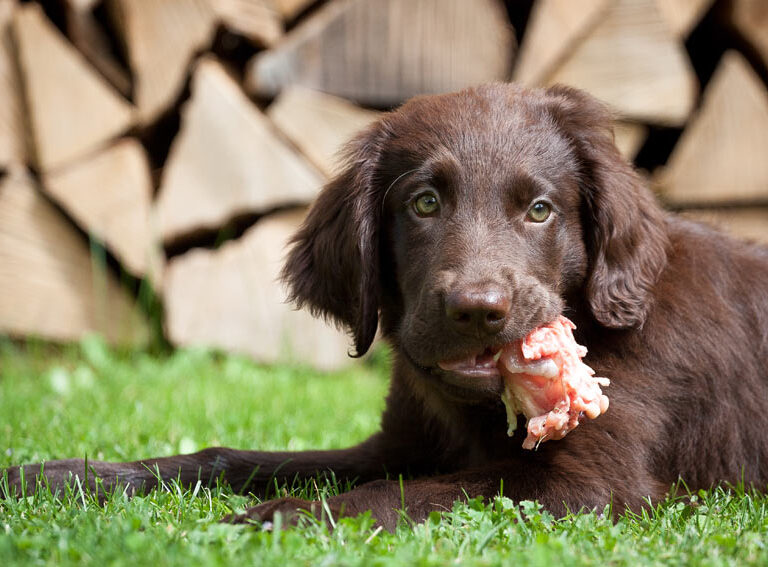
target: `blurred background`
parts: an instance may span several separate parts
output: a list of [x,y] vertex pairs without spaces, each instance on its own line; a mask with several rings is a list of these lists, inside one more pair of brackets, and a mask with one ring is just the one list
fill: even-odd
[[334,156],[342,143],[380,114],[416,94],[445,92],[486,81],[519,81],[529,85],[569,84],[587,90],[610,105],[616,113],[615,140],[623,154],[637,166],[668,207],[719,225],[741,237],[768,242],[768,0],[257,0],[0,0],[0,336],[70,342],[96,332],[113,344],[140,347],[160,343],[201,346],[246,354],[263,363],[298,361],[326,370],[349,364],[347,336],[283,302],[284,292],[276,281],[287,240],[336,166]]

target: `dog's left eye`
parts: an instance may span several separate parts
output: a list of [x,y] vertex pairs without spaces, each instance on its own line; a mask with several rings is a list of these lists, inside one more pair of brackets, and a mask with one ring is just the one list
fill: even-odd
[[537,223],[541,223],[545,221],[550,217],[552,210],[551,206],[547,203],[543,201],[538,201],[532,205],[527,214],[527,218],[532,221]]
[[440,206],[437,195],[431,191],[426,191],[416,196],[413,202],[413,206],[416,213],[420,216],[428,216],[433,215],[438,211]]

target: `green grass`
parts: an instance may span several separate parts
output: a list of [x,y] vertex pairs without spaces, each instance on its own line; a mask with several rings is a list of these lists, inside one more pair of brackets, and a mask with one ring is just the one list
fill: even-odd
[[[221,516],[257,502],[252,497],[233,494],[228,488],[183,488],[171,482],[165,488],[131,500],[118,493],[102,503],[75,487],[55,497],[44,490],[22,500],[0,500],[0,565],[225,565],[234,564],[279,565],[497,565],[768,565],[768,499],[739,490],[702,492],[688,501],[670,500],[639,516],[624,516],[614,523],[595,513],[579,514],[558,521],[531,502],[515,503],[503,498],[490,502],[472,501],[418,526],[404,521],[394,535],[373,528],[370,517],[340,520],[333,532],[307,518],[299,528],[276,532],[219,524]],[[0,339],[0,466],[44,459],[83,456],[93,459],[131,459],[190,451],[216,444],[245,448],[275,449],[336,448],[360,441],[376,429],[386,390],[387,367],[381,354],[376,362],[340,373],[322,374],[300,367],[263,367],[241,358],[188,350],[171,354],[115,353],[93,338],[76,347],[57,349],[44,345],[15,346]],[[296,493],[313,494],[316,487],[296,487]],[[334,486],[318,486],[323,494],[334,492]]]

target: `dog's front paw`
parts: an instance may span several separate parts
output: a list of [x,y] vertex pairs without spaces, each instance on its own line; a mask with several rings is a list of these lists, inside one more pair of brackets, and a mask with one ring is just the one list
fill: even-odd
[[282,498],[268,501],[256,506],[249,508],[242,514],[232,514],[221,520],[226,523],[237,524],[259,524],[266,529],[273,529],[277,515],[280,514],[280,523],[281,527],[295,526],[302,514],[309,513],[318,518],[322,518],[323,507],[321,502],[303,500],[295,498]]

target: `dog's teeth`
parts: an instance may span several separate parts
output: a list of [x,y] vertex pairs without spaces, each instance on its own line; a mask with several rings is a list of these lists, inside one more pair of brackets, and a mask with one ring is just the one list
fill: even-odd
[[503,350],[504,349],[499,349],[493,356],[493,360],[494,364],[498,362],[502,354]]

